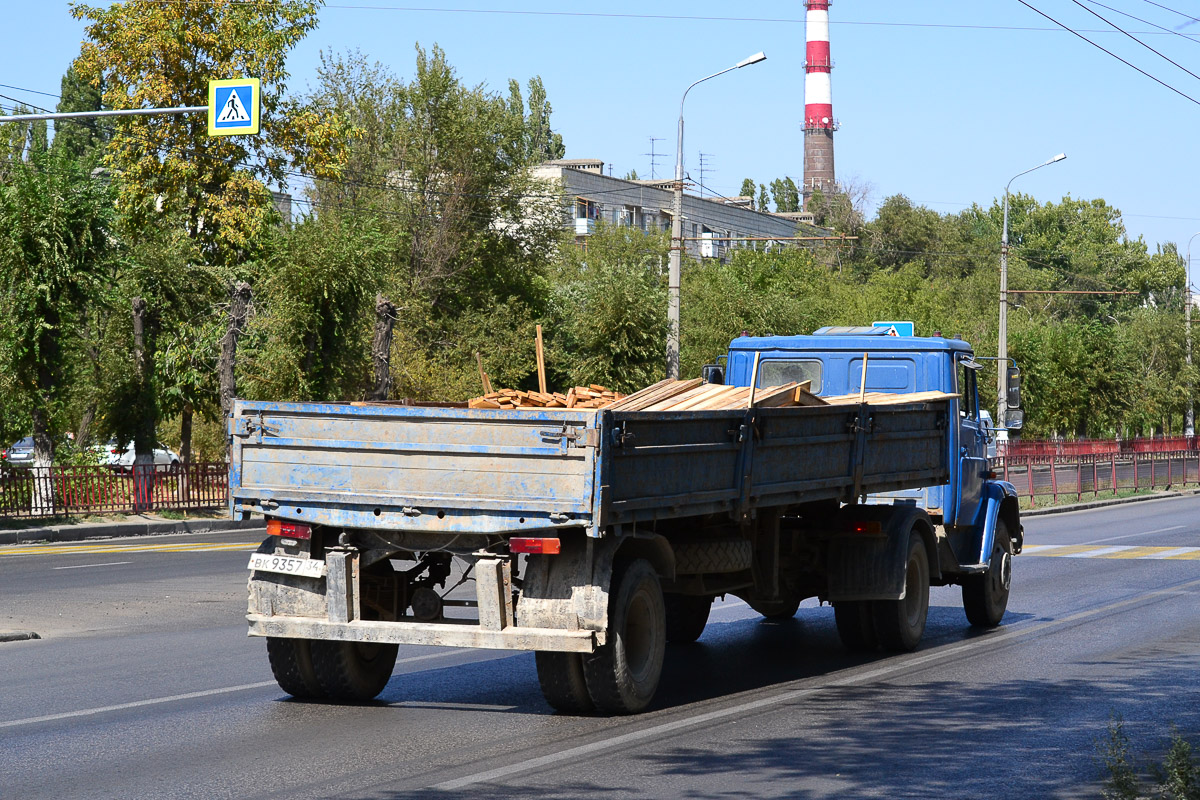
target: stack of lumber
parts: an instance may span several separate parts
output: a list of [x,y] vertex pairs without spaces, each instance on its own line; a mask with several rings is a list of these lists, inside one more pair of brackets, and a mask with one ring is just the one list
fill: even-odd
[[678,411],[725,410],[749,407],[752,398],[755,408],[826,405],[824,401],[810,393],[810,381],[756,389],[751,399],[751,388],[710,384],[705,384],[699,379],[687,380],[666,380],[632,394],[608,407],[615,411]]
[[909,403],[929,402],[957,397],[958,395],[936,391],[894,394],[890,393],[875,392],[855,393],[821,398],[829,404],[834,405],[853,405],[861,402],[872,405],[893,405]]
[[596,384],[585,386],[577,386],[570,389],[566,394],[545,392],[504,389],[487,393],[468,401],[468,407],[476,409],[559,408],[588,409],[606,408],[626,396]]

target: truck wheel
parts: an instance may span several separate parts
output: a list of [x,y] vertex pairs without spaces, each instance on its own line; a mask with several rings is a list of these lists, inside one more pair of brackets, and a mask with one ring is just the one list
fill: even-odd
[[702,635],[707,623],[713,601],[713,597],[674,594],[670,593],[664,595],[665,609],[665,629],[667,642],[676,643],[693,643]]
[[929,568],[924,541],[920,534],[915,531],[910,533],[905,572],[905,598],[898,600],[873,601],[875,630],[883,649],[895,651],[912,651],[917,647],[923,634],[926,623],[929,599]]
[[792,618],[797,612],[801,602],[799,598],[787,598],[779,600],[747,602],[751,608],[768,620],[777,621],[782,621]]
[[365,701],[373,699],[383,690],[390,678],[395,665],[398,649],[396,644],[348,641],[313,640],[311,644],[312,662],[318,684],[326,697],[340,701]]
[[997,519],[988,572],[983,574],[968,576],[962,584],[963,603],[967,618],[973,626],[991,628],[999,625],[1005,613],[1010,593],[1011,583],[1012,544],[1006,525],[1002,519]]
[[540,687],[544,697],[549,705],[557,711],[567,714],[586,714],[594,711],[595,707],[588,692],[581,655],[577,653],[543,651],[535,652],[535,660]]
[[870,601],[839,601],[834,604],[835,621],[839,637],[846,649],[852,652],[872,652],[878,647],[878,639],[875,633],[873,615]]
[[282,690],[295,697],[302,699],[314,699],[322,697],[323,693],[317,680],[311,657],[310,640],[306,639],[267,637],[267,653],[273,676]]
[[608,641],[593,653],[583,656],[584,672],[589,693],[598,710],[607,714],[625,714],[638,712],[646,707],[654,696],[662,671],[666,639],[665,607],[659,578],[648,561],[637,558],[614,575],[608,611]]

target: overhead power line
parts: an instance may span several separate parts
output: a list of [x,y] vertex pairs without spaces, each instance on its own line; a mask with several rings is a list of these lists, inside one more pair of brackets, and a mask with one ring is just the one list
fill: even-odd
[[1064,30],[1069,32],[1107,54],[1173,92],[1200,106],[1200,101],[1154,76],[1088,38],[1081,33],[1043,12],[1024,0],[1018,0],[1018,2],[1043,17],[1059,26]]
[[1150,25],[1162,32],[1179,37],[1194,43],[1200,44],[1198,40],[1192,36],[1186,35],[1178,31],[1157,24],[1112,7],[1099,2],[1096,0],[1085,0],[1089,3],[1128,18],[1144,24]]
[[1106,18],[1087,7],[1078,0],[1072,0],[1077,6],[1113,27],[1113,28],[1152,52],[1188,74],[1200,81],[1200,76],[1183,66],[1139,39],[1135,36],[1121,28]]

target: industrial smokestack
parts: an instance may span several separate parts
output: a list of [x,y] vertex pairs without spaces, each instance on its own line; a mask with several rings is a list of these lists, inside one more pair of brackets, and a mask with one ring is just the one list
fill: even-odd
[[814,189],[829,195],[835,188],[833,133],[838,127],[832,111],[831,73],[832,65],[829,40],[829,0],[806,0],[806,28],[807,42],[805,72],[804,173],[802,192],[805,208]]

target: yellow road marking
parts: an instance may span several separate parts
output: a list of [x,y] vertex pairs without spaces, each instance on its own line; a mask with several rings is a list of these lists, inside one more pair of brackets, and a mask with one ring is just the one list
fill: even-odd
[[1200,560],[1200,547],[1160,546],[1146,546],[1076,545],[1065,546],[1049,545],[1028,545],[1021,551],[1027,555],[1050,557],[1162,560]]
[[256,549],[260,543],[256,542],[222,543],[146,544],[137,545],[127,544],[123,545],[110,543],[91,545],[48,545],[16,546],[0,548],[0,557],[27,555],[63,555],[150,552],[200,552],[247,551]]

